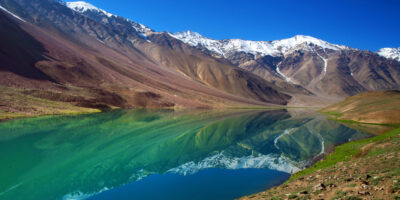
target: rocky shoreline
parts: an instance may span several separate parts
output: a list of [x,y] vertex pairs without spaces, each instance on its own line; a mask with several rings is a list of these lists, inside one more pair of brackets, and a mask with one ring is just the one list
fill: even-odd
[[[400,127],[382,135],[360,141],[354,142],[347,143],[341,146],[325,159],[306,169],[296,174],[292,175],[291,179],[282,185],[257,194],[251,195],[241,198],[241,200],[258,199],[339,199],[345,200],[366,199],[400,199]],[[354,143],[361,148],[353,155],[350,154],[342,161],[337,160],[332,166],[324,167],[324,163],[329,163],[336,159],[338,154],[342,154],[345,146],[353,146]]]

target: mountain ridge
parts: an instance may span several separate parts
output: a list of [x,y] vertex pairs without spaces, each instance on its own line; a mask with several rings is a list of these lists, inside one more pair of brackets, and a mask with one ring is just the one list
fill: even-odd
[[[196,32],[188,30],[174,33],[167,31],[161,31],[169,34],[174,37],[194,46],[201,44],[203,47],[205,43],[213,43],[211,42],[196,41],[195,39],[200,40],[210,40],[214,42],[223,41],[239,41],[253,43],[265,43],[270,44],[282,42],[282,43],[299,40],[305,42],[312,43],[326,48],[337,49],[350,49],[359,50],[359,49],[352,47],[344,45],[330,43],[321,39],[312,36],[306,35],[296,35],[292,37],[284,39],[272,40],[263,40],[259,41],[242,39],[237,38],[225,39],[219,40],[206,37]],[[69,2],[65,2],[66,6],[75,11],[80,13],[84,13],[88,11],[93,11],[101,13],[109,17],[118,17],[123,18],[117,15],[110,13],[87,2],[83,1],[73,1]],[[124,18],[125,19],[132,22],[136,23],[140,26],[135,26],[136,30],[140,33],[145,34],[153,32],[158,32],[143,24],[135,22],[132,20]],[[399,54],[400,48],[392,48],[386,47],[375,51],[383,57],[387,58],[394,57],[381,52],[384,51],[391,51],[394,53]],[[253,51],[253,53],[257,52],[263,55],[272,55],[265,52],[259,51]],[[399,60],[400,59],[397,55],[395,59]],[[298,45],[298,43],[292,46]]]
[[[8,78],[0,80],[0,84],[25,95],[60,101],[93,108],[122,107],[195,107],[200,108],[270,106],[321,106],[339,101],[344,98],[364,91],[394,89],[399,88],[400,78],[400,66],[397,61],[386,59],[374,53],[329,43],[309,36],[298,36],[284,40],[264,42],[251,41],[237,40],[224,40],[221,45],[232,43],[225,56],[221,56],[202,45],[191,45],[181,40],[178,36],[168,32],[157,32],[146,26],[118,16],[83,2],[75,3],[52,0],[0,0],[0,4],[3,8],[1,14],[8,23],[13,23],[20,28],[19,33],[33,38],[43,49],[37,50],[15,40],[9,40],[10,44],[0,44],[3,46],[17,44],[22,46],[13,53],[17,56],[24,48],[39,53],[30,64],[18,65],[19,59],[2,58],[0,75]],[[36,70],[46,76],[45,81],[39,81],[22,74],[27,69]],[[18,73],[9,66],[24,66]],[[12,38],[11,31],[3,31],[4,36]],[[8,112],[16,109],[7,108]],[[222,42],[208,39],[213,42]]]
[[[210,56],[190,55],[169,49],[148,41],[141,36],[127,20],[119,17],[111,17],[106,24],[101,20],[107,16],[101,13],[101,17],[83,15],[78,12],[74,11],[57,1],[49,0],[0,0],[0,5],[27,22],[25,23],[5,11],[0,10],[2,29],[2,37],[11,39],[0,42],[1,49],[9,49],[4,53],[10,53],[14,55],[5,58],[1,57],[0,70],[0,86],[5,87],[6,95],[0,95],[3,103],[0,109],[0,115],[13,116],[30,116],[40,114],[60,114],[76,107],[92,108],[104,110],[112,108],[157,108],[161,107],[176,108],[208,108],[231,107],[266,106],[285,105],[291,97],[278,91],[271,85],[255,75],[225,63],[220,62]],[[49,110],[33,98],[38,100],[42,99],[52,101],[56,109]],[[40,74],[45,74],[40,79],[27,76],[28,69],[36,70]],[[20,95],[25,104],[16,104],[12,101],[2,99]],[[32,39],[40,48],[30,47],[28,42],[23,42],[23,37]],[[37,54],[27,54],[26,59],[18,59],[14,56],[21,55],[26,50]],[[186,67],[177,71],[170,63]],[[32,62],[21,65],[21,61],[28,61],[30,56],[34,56]],[[13,39],[19,34],[25,35],[17,40]],[[6,28],[5,23],[10,23],[14,25]],[[17,46],[22,46],[14,51],[9,50]],[[12,31],[17,28],[17,35]],[[188,76],[189,72],[196,77]],[[164,58],[170,61],[159,60]],[[18,65],[21,69],[14,67]]]
[[216,40],[207,38],[203,36],[198,33],[190,31],[185,31],[172,34],[171,35],[176,38],[190,45],[195,46],[203,46],[212,51],[220,55],[225,57],[225,54],[236,52],[242,52],[255,54],[259,56],[264,56],[268,55],[275,56],[283,56],[288,53],[294,49],[299,45],[304,44],[314,44],[322,47],[328,49],[336,50],[347,49],[351,48],[341,45],[331,44],[325,41],[309,36],[301,35],[297,35],[293,37],[286,39],[277,40],[269,41],[255,41],[239,39],[232,39]]

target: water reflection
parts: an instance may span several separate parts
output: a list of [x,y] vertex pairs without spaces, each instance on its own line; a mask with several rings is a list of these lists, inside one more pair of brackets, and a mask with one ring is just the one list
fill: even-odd
[[166,110],[153,111],[139,110],[117,110],[110,112],[77,116],[46,117],[8,121],[0,124],[0,199],[56,199],[78,197],[88,197],[97,193],[145,178],[152,174],[164,174],[170,172],[180,175],[194,174],[201,170],[211,168],[237,169],[250,168],[264,168],[290,173],[299,170],[338,144],[368,136],[332,121],[328,121],[325,117],[311,112],[300,112],[290,113],[285,110],[263,111],[207,111],[177,112]]

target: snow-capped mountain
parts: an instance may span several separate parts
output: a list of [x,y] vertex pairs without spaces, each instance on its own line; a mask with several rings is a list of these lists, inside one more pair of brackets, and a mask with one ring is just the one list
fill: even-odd
[[144,34],[148,32],[152,32],[153,30],[146,26],[142,24],[134,22],[134,21],[120,17],[116,15],[112,14],[89,3],[82,1],[78,1],[74,2],[66,2],[66,6],[75,11],[80,13],[85,14],[91,17],[101,17],[102,19],[101,21],[105,23],[109,23],[111,19],[118,20],[130,23],[133,28],[140,34]]
[[89,3],[82,1],[78,1],[74,2],[66,2],[66,5],[70,8],[78,12],[83,13],[87,11],[92,11],[102,13],[107,16],[110,17],[116,16],[114,15],[96,7]]
[[[203,47],[219,56],[226,57],[226,56],[237,52],[241,52],[253,54],[259,56],[271,55],[272,56],[282,56],[295,50],[301,49],[310,50],[309,46],[314,45],[318,46],[324,49],[338,50],[349,49],[348,47],[341,45],[331,44],[327,42],[310,36],[298,35],[291,38],[281,40],[269,41],[253,41],[237,39],[216,40],[204,37],[198,33],[190,31],[185,31],[172,34],[173,33],[168,33],[173,37],[191,46],[195,47],[199,46]],[[128,20],[115,15],[96,7],[89,3],[82,1],[77,1],[75,2],[67,2],[66,5],[73,10],[77,12],[87,14],[91,12],[106,18],[101,21],[108,23],[110,18],[118,18],[123,19],[131,23],[133,28],[140,34],[145,35],[149,32],[155,32],[145,25]]]
[[398,48],[383,48],[377,51],[377,53],[381,56],[386,58],[395,60],[400,61],[400,47]]
[[[376,67],[375,62],[384,58],[377,54],[341,45],[329,43],[325,41],[311,36],[299,35],[286,39],[270,41],[253,41],[238,39],[215,40],[203,36],[196,32],[188,31],[175,33],[165,32],[156,32],[144,25],[135,22],[109,13],[90,4],[82,2],[68,2],[68,7],[90,18],[108,25],[122,33],[131,33],[136,31],[140,37],[154,44],[169,48],[174,51],[197,56],[205,56],[212,59],[221,59],[225,62],[258,76],[275,85],[286,89],[293,93],[306,94],[312,93],[317,94],[331,95],[336,97],[349,96],[369,90],[398,88],[397,78],[386,77],[384,70],[397,71],[397,65],[392,67],[390,59],[383,64],[387,67]],[[353,62],[365,62],[361,66],[369,66],[364,69],[357,69]],[[130,43],[138,40],[134,34],[129,37],[123,36],[118,38],[127,38]],[[374,58],[369,60],[363,59],[359,60],[359,57],[367,57]],[[99,37],[98,40],[103,41],[107,37]],[[338,76],[343,81],[337,84]],[[367,77],[381,77],[373,80]],[[181,66],[181,63],[177,63],[173,66]],[[196,76],[198,74],[188,74]],[[156,56],[157,60],[161,58]]]
[[340,45],[332,44],[327,42],[310,36],[298,35],[288,39],[279,40],[271,41],[253,41],[237,39],[215,40],[204,37],[198,33],[190,31],[184,31],[186,32],[181,32],[170,34],[173,37],[180,40],[189,45],[194,46],[201,46],[219,55],[224,57],[229,54],[237,52],[242,52],[249,53],[262,56],[268,55],[275,56],[281,56],[294,50],[301,48],[307,48],[311,45],[315,45],[325,49],[338,50],[349,49],[348,47]]

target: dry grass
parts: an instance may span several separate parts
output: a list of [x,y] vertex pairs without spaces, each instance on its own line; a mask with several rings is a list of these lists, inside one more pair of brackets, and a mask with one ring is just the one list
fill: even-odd
[[23,93],[23,90],[0,86],[0,120],[15,118],[24,117],[44,115],[70,114],[75,114],[96,112],[100,112],[100,110],[96,109],[80,107],[67,102],[55,101],[50,100],[36,97],[29,95]]
[[374,92],[368,92],[357,95],[349,98],[342,102],[333,105],[326,108],[322,110],[323,113],[328,115],[332,118],[337,120],[352,121],[364,123],[375,124],[389,124],[396,125],[400,124],[400,91],[376,91]]

